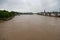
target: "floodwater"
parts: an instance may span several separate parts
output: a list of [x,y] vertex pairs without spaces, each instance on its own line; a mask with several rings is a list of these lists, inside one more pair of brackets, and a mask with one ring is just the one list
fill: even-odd
[[0,21],[0,40],[60,40],[60,18],[56,17],[40,16],[41,15],[21,15],[19,16],[15,16],[12,20],[6,21],[2,22],[4,21]]

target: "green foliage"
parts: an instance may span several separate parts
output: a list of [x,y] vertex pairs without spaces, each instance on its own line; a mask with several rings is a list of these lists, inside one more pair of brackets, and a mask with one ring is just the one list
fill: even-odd
[[4,19],[15,16],[15,13],[13,11],[9,12],[5,10],[0,10],[0,19]]

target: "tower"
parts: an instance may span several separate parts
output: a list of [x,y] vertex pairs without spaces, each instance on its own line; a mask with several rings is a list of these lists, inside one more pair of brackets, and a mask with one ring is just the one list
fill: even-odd
[[45,9],[44,12],[46,12]]

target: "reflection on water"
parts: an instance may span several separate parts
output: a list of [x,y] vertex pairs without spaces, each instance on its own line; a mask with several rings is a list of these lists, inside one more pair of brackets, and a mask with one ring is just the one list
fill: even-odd
[[56,17],[50,17],[37,15],[20,15],[22,16],[17,16],[15,17],[11,20],[3,22],[1,20],[0,27],[0,40],[60,40],[60,18]]

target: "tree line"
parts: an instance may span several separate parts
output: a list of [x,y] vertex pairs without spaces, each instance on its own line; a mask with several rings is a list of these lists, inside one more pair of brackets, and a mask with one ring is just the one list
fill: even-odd
[[9,18],[15,16],[15,12],[13,11],[10,12],[5,10],[0,10],[0,20],[8,19]]

